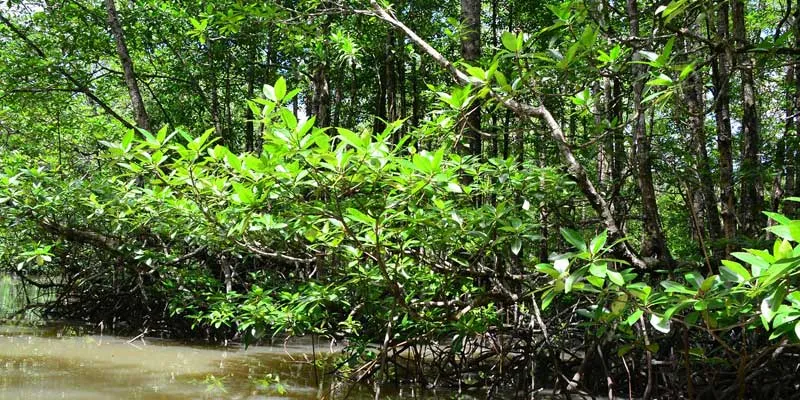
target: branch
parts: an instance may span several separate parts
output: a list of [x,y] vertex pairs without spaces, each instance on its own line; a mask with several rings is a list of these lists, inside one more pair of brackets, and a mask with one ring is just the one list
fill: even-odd
[[[128,128],[133,129],[134,125],[118,114],[107,104],[98,97],[84,84],[80,82],[61,66],[54,63],[53,65],[58,72],[71,83],[77,87],[77,91],[84,94],[102,108],[105,112]],[[20,29],[4,16],[0,13],[0,21],[4,24],[21,39],[43,60],[47,60],[47,57],[43,50],[35,43]]]
[[313,258],[303,258],[295,257],[271,251],[266,251],[247,242],[242,240],[234,240],[235,243],[245,248],[250,251],[259,256],[280,260],[286,262],[290,262],[306,264],[311,264],[316,260]]
[[107,250],[116,254],[120,254],[121,241],[117,238],[108,236],[95,232],[82,230],[60,225],[56,223],[45,220],[37,221],[44,230],[71,241],[93,245]]

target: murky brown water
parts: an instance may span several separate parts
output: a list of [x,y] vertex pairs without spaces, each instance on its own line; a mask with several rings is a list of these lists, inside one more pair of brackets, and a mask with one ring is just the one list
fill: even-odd
[[[333,383],[331,377],[315,371],[308,362],[313,356],[311,345],[291,344],[278,346],[228,347],[185,345],[175,342],[150,339],[138,339],[93,335],[75,335],[75,329],[62,327],[46,329],[0,326],[0,399],[304,399],[343,399],[347,390],[351,399],[370,399],[375,397],[371,388],[362,386],[331,391]],[[439,399],[458,398],[452,393],[420,393],[411,389],[383,388],[381,398],[389,399],[406,398]],[[269,373],[280,378],[282,388],[264,382]],[[321,357],[332,350],[326,345],[316,348],[317,356]]]

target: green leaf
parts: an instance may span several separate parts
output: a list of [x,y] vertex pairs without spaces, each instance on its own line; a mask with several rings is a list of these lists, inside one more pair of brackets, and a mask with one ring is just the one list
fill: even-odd
[[627,325],[632,326],[640,319],[643,314],[643,310],[639,309],[640,310],[637,310],[626,319],[625,322]]
[[591,25],[587,25],[584,30],[580,38],[580,42],[584,47],[589,48],[593,46],[596,39],[596,32]]
[[517,35],[510,32],[503,32],[501,39],[503,46],[509,51],[513,52],[517,52],[520,50],[517,45]]
[[607,230],[604,230],[601,234],[593,238],[589,246],[592,254],[598,254],[605,244],[607,240]]
[[685,274],[684,277],[687,283],[691,284],[694,289],[699,289],[705,279],[702,274],[696,271],[692,271]]
[[651,86],[670,86],[674,83],[673,82],[672,78],[662,73],[659,76],[646,82],[646,85]]
[[522,240],[518,237],[513,240],[511,247],[511,250],[514,255],[518,255],[521,250],[522,246]]
[[569,261],[569,260],[565,258],[561,258],[561,259],[554,260],[553,264],[553,268],[561,274],[563,275],[564,274],[568,271],[570,262]]
[[665,23],[668,23],[674,18],[682,13],[688,0],[674,0],[666,6],[663,5],[658,7],[655,14],[661,13],[665,18]]
[[590,274],[596,277],[603,278],[605,278],[608,269],[606,263],[598,262],[590,264],[589,269]]
[[660,332],[665,334],[670,332],[670,326],[671,328],[670,320],[662,317],[655,314],[652,314],[650,318],[650,322],[653,328]]
[[793,251],[793,247],[789,241],[785,239],[781,240],[776,240],[773,247],[773,254],[776,260],[776,261],[787,258],[791,258]]
[[551,278],[556,279],[560,278],[561,274],[561,273],[556,270],[552,267],[552,265],[545,263],[540,263],[535,266],[536,270],[544,273],[551,277]]
[[641,50],[640,49],[639,54],[644,57],[650,61],[656,61],[659,57],[659,55],[653,52]]
[[782,238],[795,242],[800,242],[800,220],[792,220],[785,223],[778,225],[771,226],[766,228],[769,231]]
[[424,174],[430,174],[434,172],[434,168],[433,164],[427,154],[421,154],[417,153],[412,156],[412,163],[415,168],[420,172]]
[[467,73],[472,77],[477,79],[480,81],[485,81],[487,78],[486,73],[483,69],[479,67],[471,66],[466,69]]
[[568,293],[572,290],[573,286],[579,279],[583,277],[583,275],[577,271],[576,272],[567,276],[564,282],[564,293]]
[[275,90],[273,86],[266,84],[263,87],[263,93],[265,98],[273,102],[277,102],[277,99],[275,94]]
[[286,80],[282,77],[280,77],[276,82],[274,88],[273,88],[275,100],[280,101],[285,97],[287,89]]
[[232,182],[232,186],[235,192],[234,196],[234,200],[246,204],[252,204],[254,201],[254,195],[251,190],[240,183],[236,182]]
[[794,331],[797,338],[800,339],[800,321],[799,321],[795,324],[794,329]]
[[602,288],[603,287],[605,283],[605,279],[595,276],[589,276],[585,278],[594,286],[598,288]]
[[560,228],[561,235],[563,236],[565,240],[581,251],[587,251],[587,246],[581,234],[574,230],[566,228]]
[[134,137],[134,132],[132,129],[127,131],[125,135],[123,136],[121,144],[121,148],[126,152],[130,150]]
[[622,275],[618,272],[611,270],[607,270],[606,273],[607,277],[614,283],[619,286],[623,286],[625,283],[625,281]]
[[763,214],[782,225],[787,225],[791,223],[791,219],[779,213],[770,212],[766,211],[763,211]]
[[228,164],[234,171],[241,171],[242,169],[242,164],[241,160],[236,154],[229,152],[227,152],[225,156]]
[[740,283],[745,281],[749,281],[752,277],[747,269],[740,264],[734,261],[726,260],[722,260],[723,265],[720,269],[720,275],[723,280],[731,282],[735,282]]
[[357,149],[363,149],[365,146],[363,141],[361,137],[354,132],[345,128],[338,127],[337,130],[339,134],[338,137],[345,143]]
[[695,69],[695,62],[692,62],[684,67],[681,72],[678,78],[682,81],[686,79]]
[[661,65],[667,65],[671,55],[675,40],[675,37],[671,37],[667,42],[663,50],[661,55],[659,56],[658,61]]
[[453,193],[463,193],[463,191],[461,187],[458,183],[454,182],[449,182],[447,185],[448,192],[449,191]]
[[692,295],[696,295],[696,291],[692,290],[677,282],[667,280],[660,282],[660,285],[665,288],[667,293],[680,293]]
[[767,323],[771,321],[774,317],[776,312],[786,296],[786,291],[780,285],[771,295],[763,299],[760,306],[760,310],[763,316]]
[[739,252],[735,252],[730,254],[732,255],[740,260],[745,262],[749,264],[753,267],[753,276],[759,276],[762,270],[766,270],[770,265],[770,263],[762,258],[757,256],[750,253]]
[[347,208],[347,215],[350,219],[364,224],[369,226],[373,226],[375,224],[376,220],[372,217],[354,208]]
[[715,284],[719,281],[719,276],[717,275],[711,275],[704,280],[700,286],[700,290],[704,292],[707,292],[712,289]]
[[542,300],[542,310],[546,310],[552,302],[556,295],[556,292],[552,289],[548,289],[543,293]]
[[507,79],[504,74],[500,71],[495,71],[493,76],[497,83],[505,90],[511,89],[510,88]]
[[648,285],[644,283],[640,282],[630,283],[625,287],[633,294],[642,301],[646,303],[653,289]]

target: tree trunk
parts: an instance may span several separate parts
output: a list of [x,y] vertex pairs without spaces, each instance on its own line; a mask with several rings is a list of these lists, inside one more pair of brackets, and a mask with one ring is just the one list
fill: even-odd
[[419,76],[423,71],[421,61],[418,65],[416,61],[412,66],[411,86],[412,104],[412,108],[411,123],[413,127],[419,127],[421,119],[422,107],[420,99],[422,94],[420,93],[419,82]]
[[[785,154],[787,170],[785,189],[785,196],[800,196],[800,147],[800,118],[796,115],[800,110],[800,63],[798,63],[798,56],[794,55],[791,61],[794,71],[793,99],[792,103],[793,107],[792,111],[794,134],[788,129],[785,138],[786,152]],[[796,7],[794,14],[794,18],[793,31],[795,39],[795,47],[800,49],[800,14],[800,7]],[[796,215],[797,203],[790,201],[783,202],[783,213],[792,218],[798,218],[800,216]]]
[[[256,44],[251,44],[248,50],[247,83],[246,91],[247,101],[253,100],[255,95],[254,91],[255,81]],[[255,149],[254,114],[251,108],[249,106],[245,108],[245,151],[249,152],[253,152]]]
[[[722,206],[721,213],[726,244],[725,256],[727,257],[734,249],[734,243],[736,232],[735,198],[733,179],[732,140],[729,101],[729,87],[730,83],[729,68],[730,59],[728,45],[721,49],[717,49],[712,66],[712,70],[715,100],[714,108],[717,132],[717,144],[719,156],[719,181]],[[729,27],[728,2],[723,2],[718,5],[715,42],[723,44],[729,39]]]
[[316,69],[313,76],[313,83],[312,112],[316,119],[316,125],[322,127],[327,127],[329,124],[329,102],[330,95],[326,72],[326,68],[325,63],[321,63]]
[[111,32],[116,44],[116,49],[123,71],[123,75],[130,97],[135,120],[138,127],[145,130],[150,131],[150,123],[136,77],[132,60],[131,60],[125,40],[124,32],[121,25],[115,4],[115,0],[105,0],[105,4],[107,13],[107,21]]
[[343,96],[341,88],[341,85],[336,85],[334,88],[334,102],[335,108],[332,114],[333,115],[332,120],[332,126],[337,127],[341,126],[340,124],[341,120],[341,116],[343,109],[342,104],[343,106]]
[[378,72],[377,74],[379,83],[375,101],[375,112],[373,126],[373,132],[377,133],[383,131],[386,127],[385,123],[387,115],[386,113],[387,79],[385,71],[386,71],[385,61],[388,56],[389,55],[384,53],[378,57],[383,62],[377,66]]
[[624,212],[625,208],[620,194],[625,184],[624,170],[627,159],[627,152],[625,148],[625,135],[623,127],[621,126],[622,116],[622,83],[618,78],[614,78],[612,87],[613,99],[610,119],[612,123],[612,145],[611,178],[613,185],[610,202],[612,214],[619,225],[621,230],[625,230]]
[[[472,64],[480,60],[481,52],[481,0],[461,0],[461,18],[465,31],[461,37],[461,53],[462,57],[467,63]],[[463,133],[468,143],[469,149],[468,153],[474,155],[481,155],[481,105],[477,102],[466,111],[464,118]]]
[[[691,133],[693,152],[697,177],[699,196],[694,196],[699,206],[698,214],[706,217],[703,226],[707,226],[710,242],[718,244],[713,247],[714,257],[718,258],[724,255],[724,248],[719,247],[722,231],[714,186],[713,177],[707,153],[707,136],[705,131],[703,89],[702,81],[699,70],[689,76],[684,92],[684,99],[688,112],[688,122]],[[697,221],[698,225],[703,221]],[[698,233],[702,235],[703,231]]]
[[[739,54],[737,62],[742,84],[742,105],[743,109],[742,126],[742,154],[740,188],[741,197],[739,214],[742,232],[749,237],[758,236],[763,225],[761,215],[762,199],[759,194],[761,169],[759,154],[760,143],[759,122],[753,73],[753,63],[748,53]],[[734,37],[737,47],[744,48],[749,42],[746,36],[745,15],[745,7],[744,0],[733,0],[733,17]]]
[[226,58],[224,97],[225,131],[230,140],[228,146],[231,151],[238,152],[238,139],[235,135],[233,127],[233,123],[231,105],[231,81],[230,74],[231,63],[226,53]]
[[[642,99],[646,75],[643,64],[635,63],[640,60],[639,49],[634,46],[633,64],[631,68],[633,76],[633,94],[634,124],[633,129],[635,157],[637,168],[637,179],[642,201],[642,217],[643,231],[641,255],[666,262],[671,262],[671,256],[667,247],[665,238],[659,222],[657,201],[652,176],[650,141],[646,131],[646,121]],[[627,8],[630,26],[630,33],[632,37],[639,37],[639,14],[637,0],[627,0]]]
[[[385,52],[386,56],[384,64],[386,115],[387,121],[392,122],[397,120],[397,86],[395,66],[395,33],[393,29],[390,29],[387,34],[387,39],[385,43]],[[393,143],[397,144],[399,139],[395,134],[392,138]]]
[[209,82],[209,86],[206,90],[210,93],[210,112],[215,132],[221,140],[223,145],[227,146],[230,144],[228,138],[226,137],[222,122],[223,117],[221,114],[216,71],[213,53],[213,44],[209,42],[207,50],[207,56],[211,72]]
[[[780,212],[780,205],[786,189],[791,183],[790,175],[794,174],[789,163],[787,163],[787,151],[793,154],[793,149],[787,149],[786,143],[788,138],[794,133],[794,97],[793,93],[794,85],[794,67],[791,63],[786,67],[785,82],[786,92],[785,119],[783,135],[776,144],[775,156],[773,162],[776,172],[773,181],[771,211],[776,212]],[[783,182],[785,178],[785,185]]]
[[[397,106],[397,119],[401,119],[406,117],[407,113],[406,86],[406,61],[404,43],[401,39],[396,41],[396,50],[397,48],[395,68],[397,79],[397,84],[396,82],[397,90],[397,100],[396,98]],[[406,132],[407,125],[404,123],[398,134]]]
[[351,63],[351,76],[350,97],[349,102],[350,106],[349,113],[349,128],[353,129],[356,125],[358,116],[357,109],[358,111],[358,103],[356,102],[358,97],[358,84],[357,64],[354,59]]

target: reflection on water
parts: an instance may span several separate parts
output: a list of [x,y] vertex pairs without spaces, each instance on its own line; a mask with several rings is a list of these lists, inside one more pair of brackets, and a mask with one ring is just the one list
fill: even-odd
[[[224,347],[182,345],[176,342],[148,339],[130,340],[126,338],[93,335],[77,336],[64,335],[64,328],[53,330],[0,326],[0,399],[272,399],[330,399],[345,398],[346,389],[331,393],[333,383],[331,377],[315,371],[308,362],[313,356],[311,345],[289,344],[285,346]],[[423,396],[410,390],[382,389],[389,395],[381,398],[422,398],[426,399],[453,398],[452,394],[427,394]],[[374,398],[374,393],[367,387],[351,388],[348,398],[358,399]],[[316,348],[318,358],[332,350],[327,346]]]

